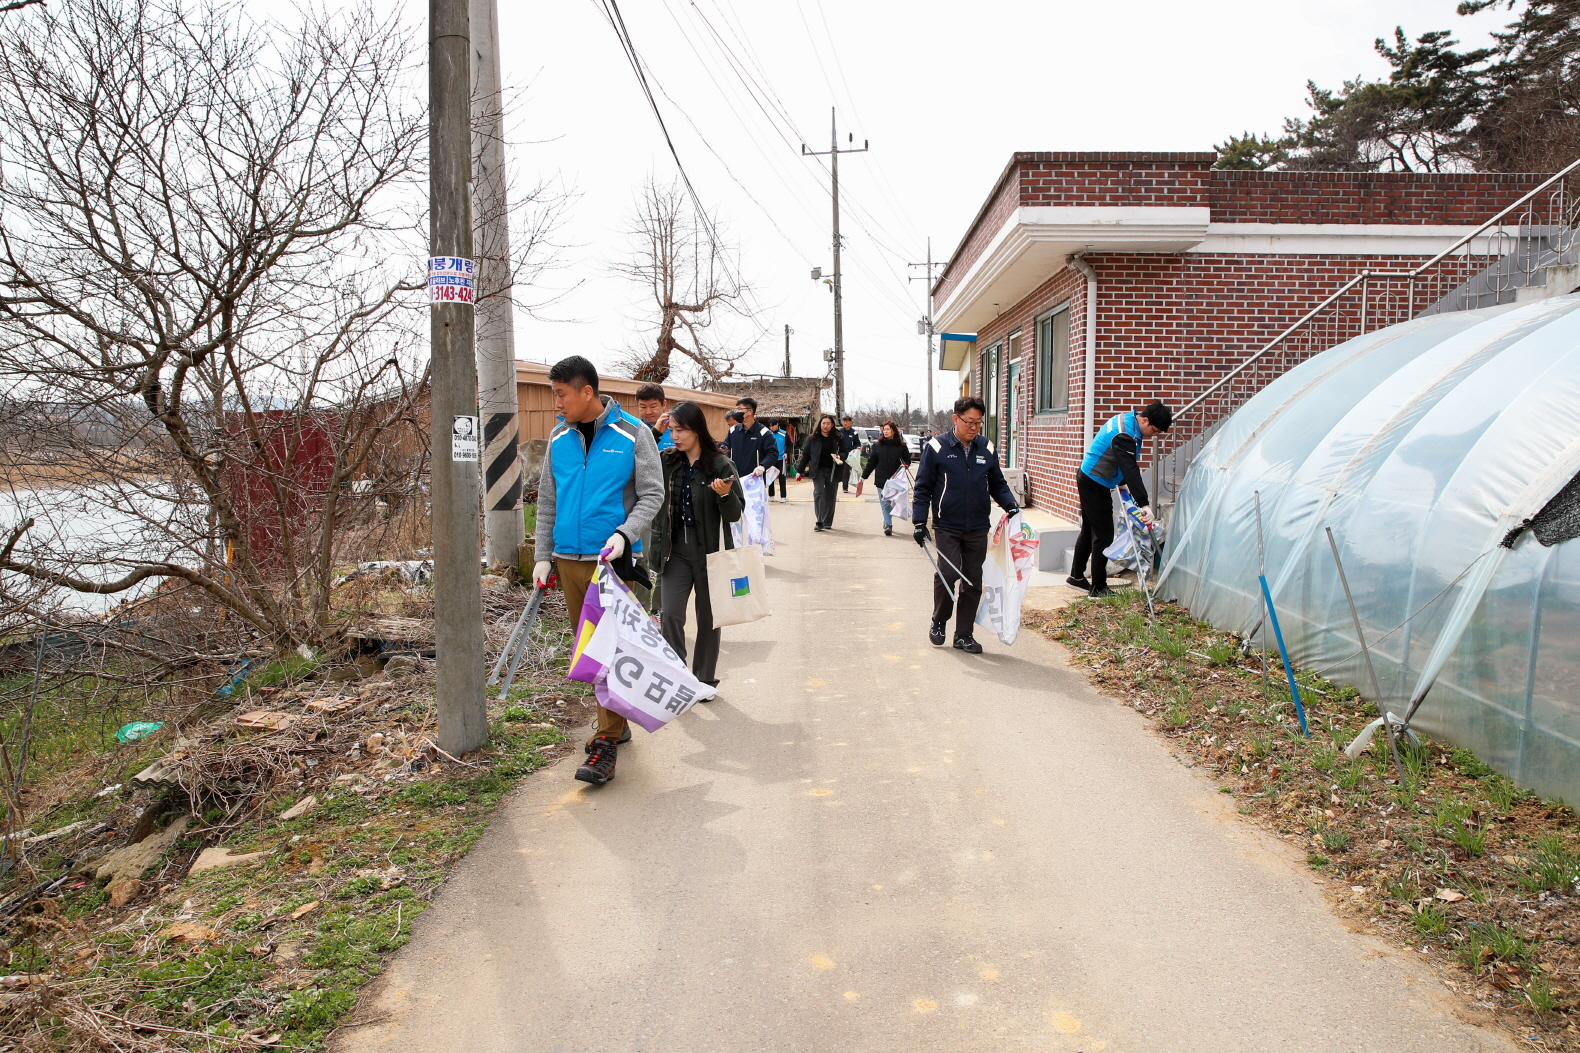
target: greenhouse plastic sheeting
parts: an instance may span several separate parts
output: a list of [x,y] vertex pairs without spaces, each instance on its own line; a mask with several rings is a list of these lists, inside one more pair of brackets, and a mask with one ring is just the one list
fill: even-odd
[[1431,735],[1473,749],[1488,763],[1542,795],[1580,803],[1580,540],[1567,539],[1580,460],[1580,295],[1420,318],[1339,344],[1280,376],[1227,419],[1187,469],[1174,513],[1159,591],[1219,627],[1250,634],[1262,627],[1255,494],[1260,491],[1268,580],[1292,661],[1373,695],[1324,528],[1334,532],[1387,709],[1402,714],[1416,697],[1423,701],[1412,724]]

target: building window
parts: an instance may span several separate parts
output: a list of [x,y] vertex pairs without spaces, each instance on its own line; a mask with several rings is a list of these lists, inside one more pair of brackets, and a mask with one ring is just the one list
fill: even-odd
[[1036,374],[1036,412],[1041,413],[1067,412],[1069,404],[1069,304],[1066,303],[1037,319],[1035,334]]

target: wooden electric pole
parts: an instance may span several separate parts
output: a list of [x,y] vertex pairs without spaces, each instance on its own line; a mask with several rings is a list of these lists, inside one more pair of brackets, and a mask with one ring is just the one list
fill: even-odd
[[439,747],[456,756],[483,745],[487,735],[479,545],[479,490],[474,306],[476,269],[473,247],[471,121],[471,53],[468,0],[430,0],[430,278],[432,372],[431,427],[431,486],[437,669],[436,699]]
[[927,283],[925,287],[926,306],[924,318],[920,320],[919,329],[926,339],[927,377],[927,415],[926,430],[931,431],[934,426],[934,389],[933,374],[934,352],[934,331],[931,310],[931,294],[934,282],[933,270],[935,266],[941,266],[943,262],[936,263],[932,260],[930,238],[927,238],[927,258],[925,263],[909,263],[909,267],[926,267],[925,277],[911,276],[910,281],[923,280]]
[[[831,107],[831,150],[827,152],[812,152],[803,143],[802,152],[804,156],[829,156],[831,165],[831,183],[833,230],[833,272],[831,282],[834,299],[834,362],[836,381],[836,418],[842,417],[845,410],[845,389],[844,356],[842,333],[842,290],[841,251],[838,162],[838,156],[842,153],[867,152],[869,145],[866,139],[862,148],[839,149],[837,142],[837,114]],[[853,142],[853,135],[849,135],[849,141]]]
[[785,333],[785,345],[783,369],[783,376],[787,378],[792,375],[791,357],[790,348],[790,337],[794,331],[787,323],[784,327]]
[[483,140],[478,146],[475,185],[478,266],[476,318],[478,393],[483,435],[484,536],[487,562],[517,564],[525,530],[521,507],[522,485],[518,449],[518,403],[513,326],[513,264],[510,245],[508,192],[504,153],[503,98],[499,45],[497,0],[469,0],[469,13],[476,85],[471,97],[473,123]]

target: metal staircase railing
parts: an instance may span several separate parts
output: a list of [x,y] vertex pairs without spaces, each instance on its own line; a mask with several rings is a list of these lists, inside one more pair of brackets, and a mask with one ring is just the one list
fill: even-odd
[[1317,354],[1354,337],[1425,314],[1472,309],[1516,300],[1521,289],[1545,285],[1553,268],[1574,264],[1580,247],[1577,202],[1564,178],[1580,168],[1579,158],[1428,261],[1411,270],[1364,270],[1350,278],[1302,317],[1216,380],[1175,412],[1169,446],[1157,448],[1149,468],[1154,507],[1165,516],[1172,509],[1186,466],[1224,420],[1275,378]]

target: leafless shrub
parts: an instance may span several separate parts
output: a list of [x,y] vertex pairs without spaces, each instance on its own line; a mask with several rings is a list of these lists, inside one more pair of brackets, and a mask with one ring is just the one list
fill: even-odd
[[303,13],[300,27],[267,33],[238,6],[209,0],[85,0],[20,16],[0,43],[0,130],[7,148],[0,174],[0,374],[10,388],[0,454],[15,489],[0,525],[36,520],[0,561],[0,594],[16,603],[29,582],[109,597],[161,580],[184,582],[233,617],[236,632],[281,648],[330,639],[329,589],[337,554],[400,527],[399,511],[422,513],[427,378],[411,301],[421,242],[413,237],[412,181],[418,174],[424,117],[402,89],[410,43],[396,25],[361,6]]

